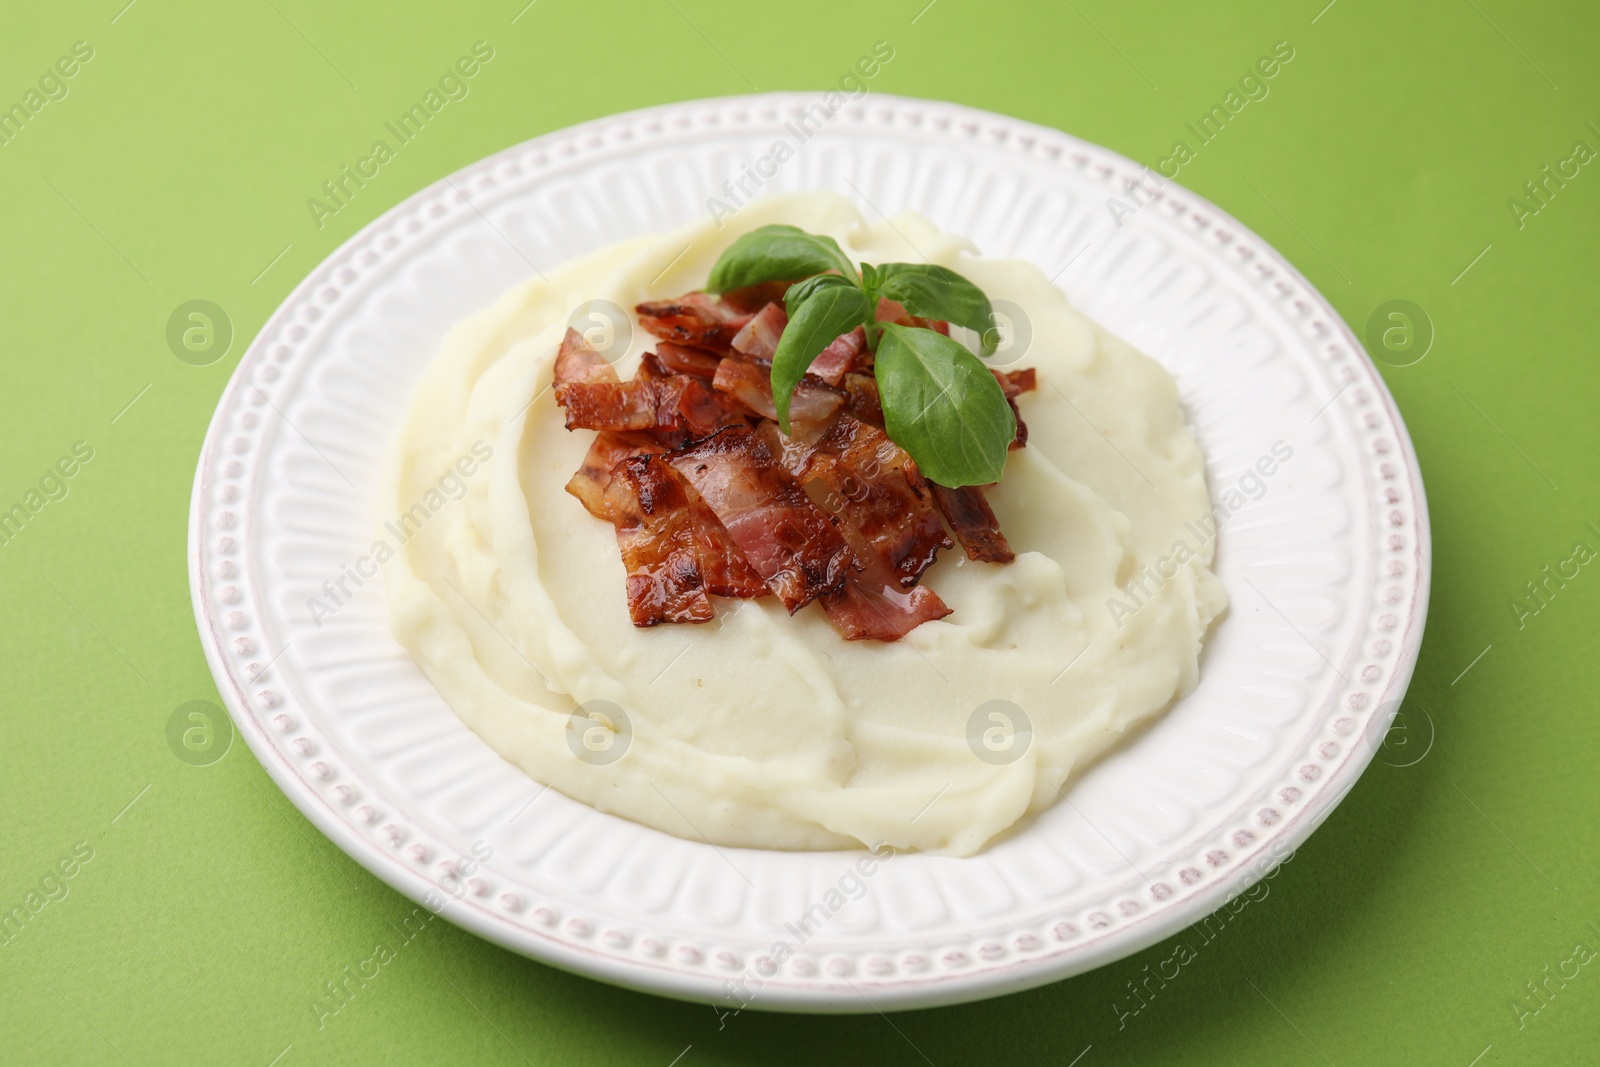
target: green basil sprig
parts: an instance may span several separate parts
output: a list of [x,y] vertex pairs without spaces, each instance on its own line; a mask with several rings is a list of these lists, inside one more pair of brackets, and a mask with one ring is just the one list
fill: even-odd
[[1016,428],[1015,415],[988,367],[961,344],[933,330],[876,322],[875,313],[880,296],[900,303],[914,317],[949,322],[978,332],[985,355],[994,348],[993,312],[989,299],[976,285],[950,269],[929,264],[894,263],[856,267],[832,238],[808,234],[792,226],[769,224],[739,238],[719,257],[706,287],[715,294],[767,281],[796,281],[784,297],[789,318],[774,355],[770,378],[781,430],[790,433],[789,412],[792,393],[815,358],[838,337],[862,325],[876,357],[875,369],[888,435],[911,455],[927,478],[951,488],[999,481]]
[[988,355],[995,348],[993,310],[988,297],[973,283],[948,268],[929,264],[890,263],[875,269],[877,294],[904,305],[909,314],[922,318],[946,321],[975,331],[982,339],[982,353]]
[[740,237],[725,251],[713,268],[706,289],[717,294],[769,281],[792,281],[831,271],[854,276],[855,267],[832,238],[807,234],[795,227],[786,225],[767,225]]
[[885,323],[876,356],[875,369],[888,435],[911,455],[922,472],[933,481],[952,488],[993,483],[1001,479],[1009,446],[1016,435],[1016,418],[997,380],[986,366],[959,343],[936,331]]
[[[781,336],[774,355],[770,378],[780,426],[786,434],[790,432],[789,409],[793,392],[814,359],[837,338],[872,320],[874,304],[863,290],[842,279],[840,284],[820,286],[798,302]],[[824,274],[821,278],[838,277]]]

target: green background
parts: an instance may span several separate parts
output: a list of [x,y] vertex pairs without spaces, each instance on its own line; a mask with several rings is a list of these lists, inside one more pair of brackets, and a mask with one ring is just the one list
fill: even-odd
[[[16,102],[74,41],[88,40],[96,55],[0,154],[5,355],[0,390],[0,509],[10,507],[79,440],[95,455],[0,553],[0,658],[6,710],[0,756],[0,911],[19,905],[81,840],[95,855],[0,953],[0,1057],[9,1062],[308,1064],[366,1062],[644,1063],[826,1062],[1285,1063],[1543,1064],[1593,1062],[1600,1043],[1600,962],[1551,980],[1579,941],[1600,948],[1596,673],[1600,578],[1591,565],[1520,622],[1510,602],[1581,539],[1600,549],[1595,308],[1600,166],[1591,162],[1519,227],[1506,202],[1581,140],[1600,150],[1600,14],[1592,4],[1518,4],[1503,0],[1181,3],[813,2],[786,8],[721,0],[653,0],[616,8],[567,0],[346,5],[297,0],[9,4],[0,45],[0,106]],[[420,187],[502,147],[570,124],[654,103],[773,89],[825,89],[879,38],[896,48],[873,91],[954,100],[1059,128],[1153,164],[1280,39],[1296,57],[1179,177],[1276,244],[1323,291],[1358,333],[1386,300],[1415,301],[1437,331],[1426,359],[1383,369],[1409,424],[1426,477],[1435,539],[1432,612],[1405,714],[1418,746],[1385,754],[1260,899],[1231,920],[1157,997],[1119,1028],[1129,983],[1180,939],[1068,982],[963,1008],[847,1018],[729,1016],[559,974],[437,921],[321,1030],[309,1003],[412,907],[312,830],[240,744],[212,766],[188,766],[168,748],[166,722],[186,700],[218,700],[193,625],[184,557],[194,463],[216,399],[250,337],[301,277],[359,227]],[[471,89],[321,230],[304,202],[479,38],[497,50]],[[164,338],[169,314],[191,298],[221,304],[237,331],[227,358],[202,368],[175,359]]]

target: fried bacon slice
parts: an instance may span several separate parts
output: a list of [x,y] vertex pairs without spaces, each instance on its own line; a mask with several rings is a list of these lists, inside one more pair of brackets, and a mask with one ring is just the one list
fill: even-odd
[[767,595],[769,589],[736,548],[724,528],[693,489],[657,454],[646,454],[624,459],[614,470],[604,494],[627,572],[627,600],[634,625],[645,628],[664,622],[705,622],[715,614],[707,594],[748,599]]
[[927,483],[908,454],[879,429],[842,412],[827,428],[800,462],[800,480],[817,479],[830,489],[829,506],[860,534],[871,555],[882,562],[900,589],[911,589],[939,552],[955,544],[944,532]]
[[654,384],[648,381],[621,382],[614,367],[575,330],[569,328],[557,353],[553,371],[553,386],[556,400],[566,411],[566,427],[618,431],[645,431],[658,429],[658,400]]
[[795,283],[788,281],[770,281],[726,292],[721,298],[725,304],[741,312],[752,313],[758,312],[771,302],[783,303],[787,290]]
[[714,378],[722,358],[706,351],[662,341],[658,345],[653,355],[657,365],[663,375],[686,374],[709,379]]
[[669,397],[663,411],[662,398],[654,380],[637,380],[616,383],[582,382],[557,387],[557,400],[566,411],[565,428],[619,431],[641,431],[670,430],[675,427],[675,397]]
[[1014,399],[1024,393],[1032,391],[1037,388],[1037,372],[1035,367],[1021,370],[1006,372],[997,371],[993,372],[1008,399]]
[[[738,359],[725,359],[719,366],[712,384],[716,390],[736,399],[741,405],[767,419],[776,420],[777,416],[768,368]],[[794,425],[818,424],[825,422],[844,404],[845,398],[839,391],[813,379],[802,379],[791,399],[789,415]]]
[[857,370],[866,362],[867,348],[864,326],[856,329],[835,339],[814,359],[807,371],[829,385],[839,386],[847,373]]
[[[791,399],[791,436],[778,431],[769,367],[787,320],[781,301],[789,283],[768,283],[716,297],[702,293],[637,306],[642,326],[660,339],[628,382],[577,331],[568,330],[557,354],[552,382],[568,428],[599,431],[566,488],[595,517],[613,523],[627,574],[627,603],[635,626],[707,621],[715,615],[710,596],[756,598],[774,593],[792,614],[815,599],[844,639],[896,641],[924,622],[946,617],[952,610],[919,580],[941,551],[959,543],[972,560],[1007,563],[1014,558],[981,487],[953,489],[928,482],[908,454],[888,437],[863,327],[837,338],[815,359]],[[1037,387],[1035,371],[993,372],[1017,418],[1016,449],[1028,437],[1015,398]],[[877,319],[948,332],[948,324],[911,317],[900,304],[885,300],[877,308]]]
[[844,410],[857,419],[881,429],[885,426],[880,395],[876,379],[872,373],[852,371],[843,376],[842,386],[846,396]]
[[685,481],[684,486],[690,501],[689,505],[696,533],[699,566],[708,592],[718,596],[741,599],[759,599],[773,594],[768,585],[754,569],[715,514]]
[[625,594],[634,626],[647,627],[666,622],[707,622],[715,616],[700,569],[693,519],[683,484],[657,455],[643,455],[623,460],[615,469],[604,493],[627,574]]
[[1016,419],[1016,435],[1009,446],[1009,450],[1016,450],[1026,446],[1028,431],[1016,401],[1017,396],[1033,390],[1037,387],[1037,376],[1035,367],[1017,371],[1004,372],[990,368],[991,372],[999,383]]
[[770,365],[782,333],[787,325],[788,318],[783,305],[772,301],[752,317],[731,341],[731,347],[736,354],[746,359]]
[[791,614],[821,595],[838,591],[854,559],[834,520],[816,505],[781,464],[777,455],[756,431],[747,427],[731,427],[667,454],[665,460],[691,484],[724,527],[736,547]]
[[[823,506],[839,519],[839,528],[856,561],[842,588],[819,599],[831,623],[845,640],[897,641],[924,622],[945,618],[952,611],[932,589],[916,583],[939,549],[952,546],[934,510],[927,485],[908,455],[876,428],[842,413],[811,445],[789,444],[788,459],[813,486],[827,488],[817,494]],[[764,423],[759,432],[782,439],[774,424]]]
[[1015,557],[980,486],[970,486],[954,489],[929,482],[935,504],[968,557],[976,562],[1011,563]]
[[664,450],[659,444],[642,441],[638,436],[601,431],[591,444],[580,467],[565,486],[566,491],[578,499],[592,515],[605,521],[612,521],[611,510],[606,500],[606,490],[612,479],[614,469],[624,460],[636,456]]
[[558,349],[553,370],[553,383],[559,399],[559,391],[565,386],[576,383],[613,384],[620,380],[613,366],[577,331],[569,327]]
[[[892,454],[868,455],[867,445],[878,438],[898,452],[898,448],[877,430],[840,415],[847,425],[839,434],[833,430],[838,423],[813,428],[792,438],[782,434],[774,423],[765,420],[755,429],[771,451],[822,508],[832,516],[853,557],[842,587],[818,598],[833,625],[845,639],[895,641],[922,623],[950,615],[950,610],[931,589],[915,585],[917,576],[904,580],[894,566],[912,564],[919,576],[937,548],[926,543],[908,545],[891,526],[883,526],[869,501],[892,494],[897,484],[904,487],[907,473],[921,480],[908,456],[902,469]],[[918,531],[944,548],[950,545],[924,491],[927,524]],[[858,474],[849,473],[853,460],[863,477],[882,478],[884,484],[875,492],[860,484]],[[853,495],[846,498],[835,486]]]
[[732,397],[714,390],[697,378],[679,377],[668,381],[684,382],[676,402],[675,414],[692,439],[708,436],[727,426],[745,424],[753,412]]
[[663,451],[682,443],[689,436],[706,436],[727,425],[743,421],[750,411],[715,392],[697,376],[668,374],[658,355],[646,358],[632,381],[619,381],[615,371],[571,329],[557,358],[554,378],[556,400],[565,410],[566,428],[653,435]]
[[701,292],[693,292],[673,300],[642,303],[635,307],[642,328],[660,339],[683,345],[716,350],[727,350],[734,338],[753,316],[753,310],[742,310],[726,300]]
[[929,587],[919,585],[906,590],[897,587],[891,579],[886,581],[882,566],[875,561],[864,568],[865,573],[849,573],[841,590],[821,596],[820,601],[831,623],[845,640],[865,640],[896,641],[924,622],[941,619],[953,612]]

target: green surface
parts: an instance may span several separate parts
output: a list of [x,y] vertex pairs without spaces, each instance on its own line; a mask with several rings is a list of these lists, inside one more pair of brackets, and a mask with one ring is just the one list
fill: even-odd
[[[1596,674],[1600,578],[1589,565],[1519,618],[1510,603],[1582,541],[1600,549],[1595,301],[1600,169],[1590,162],[1520,222],[1506,202],[1581,142],[1600,150],[1600,14],[1592,5],[1470,0],[1399,5],[1360,0],[1151,5],[936,2],[796,5],[660,0],[611,11],[569,0],[494,3],[340,5],[291,0],[101,2],[9,6],[0,45],[0,107],[24,96],[81,39],[94,54],[0,151],[6,351],[0,401],[0,511],[22,501],[62,456],[73,472],[0,552],[5,734],[0,750],[0,908],[41,906],[0,949],[0,1060],[19,1063],[505,1063],[964,1062],[1115,1063],[1549,1064],[1594,1062],[1600,1042],[1600,965],[1582,965],[1600,945]],[[305,823],[241,744],[211,766],[180,762],[167,742],[167,721],[185,701],[218,699],[194,630],[184,562],[193,465],[214,403],[247,341],[297,280],[356,229],[413,191],[503,146],[573,123],[654,103],[767,89],[826,88],[881,38],[895,47],[873,90],[953,100],[1052,125],[1156,165],[1277,41],[1295,56],[1178,176],[1279,246],[1363,335],[1372,311],[1391,299],[1421,305],[1437,335],[1421,362],[1383,368],[1414,436],[1426,478],[1436,542],[1432,613],[1406,716],[1437,731],[1427,756],[1410,767],[1378,763],[1258,900],[1207,939],[1194,932],[1078,979],[987,1003],[927,1012],[826,1019],[715,1012],[605,987],[522,959],[438,921],[426,925],[339,1014],[319,1020],[312,1002],[412,909]],[[457,100],[319,230],[305,202],[478,39],[496,52]],[[223,306],[237,333],[226,359],[198,368],[173,357],[164,335],[173,308],[195,298]],[[1194,956],[1135,1016],[1127,984],[1172,957],[1181,939]]]

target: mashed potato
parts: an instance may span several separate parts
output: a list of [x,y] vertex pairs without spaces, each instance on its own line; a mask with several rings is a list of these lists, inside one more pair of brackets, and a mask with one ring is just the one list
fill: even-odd
[[[774,849],[831,849],[869,843],[967,856],[1025,816],[1054,804],[1070,776],[1196,684],[1202,639],[1226,600],[1210,569],[1212,541],[1185,528],[1211,516],[1201,454],[1164,369],[1074,311],[1034,265],[981,258],[969,243],[912,214],[870,226],[844,197],[810,194],[754,202],[718,228],[709,222],[613,245],[521,285],[453,329],[418,384],[391,448],[383,493],[384,520],[408,512],[467,454],[493,454],[384,567],[392,632],[464,722],[528,775],[590,805],[691,840]],[[721,601],[716,622],[637,629],[630,624],[615,533],[563,490],[594,435],[566,429],[550,388],[553,357],[574,308],[598,298],[626,307],[700,288],[720,252],[741,233],[774,221],[833,236],[856,262],[930,261],[951,267],[1026,314],[1033,338],[1014,366],[1038,368],[1039,388],[1019,401],[1031,435],[989,497],[1017,557],[1010,565],[974,563],[949,549],[922,578],[955,612],[893,644],[842,641],[817,604],[790,617],[775,600]],[[625,379],[655,340],[637,328],[618,368]]]

